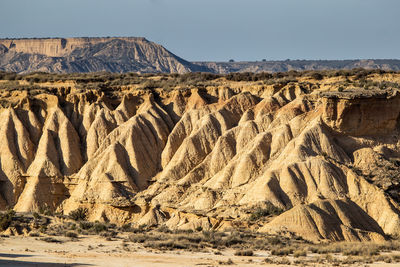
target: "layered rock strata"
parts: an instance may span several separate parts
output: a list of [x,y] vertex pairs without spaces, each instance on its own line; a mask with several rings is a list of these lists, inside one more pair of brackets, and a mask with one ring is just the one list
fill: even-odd
[[[204,89],[191,89],[166,91],[162,89],[124,91],[115,99],[110,99],[100,91],[72,92],[68,94],[43,94],[30,97],[23,93],[13,99],[12,107],[0,110],[0,209],[11,207],[18,211],[34,211],[45,208],[66,214],[80,207],[89,208],[89,220],[104,220],[120,224],[131,223],[138,225],[165,225],[173,229],[193,229],[197,228],[221,230],[244,225],[260,231],[301,236],[311,241],[330,240],[379,240],[400,231],[400,207],[396,195],[398,168],[397,161],[400,155],[399,132],[400,95],[397,91],[373,92],[352,91],[331,93],[320,93],[302,85],[290,83],[284,86],[264,88],[256,91],[249,87],[239,89],[224,86]],[[255,223],[249,220],[249,215],[267,203],[283,210],[282,214]],[[370,166],[390,166],[391,172],[368,171]]]

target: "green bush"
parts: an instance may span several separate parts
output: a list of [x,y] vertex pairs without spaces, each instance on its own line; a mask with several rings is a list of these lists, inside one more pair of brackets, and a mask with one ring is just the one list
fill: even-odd
[[42,206],[39,209],[39,213],[47,216],[53,216],[53,213],[51,209],[46,205]]
[[50,243],[61,243],[63,242],[59,240],[52,237],[44,237],[40,239],[40,240]]
[[3,231],[7,229],[10,225],[12,221],[15,214],[15,212],[14,210],[10,210],[5,213],[1,213],[0,216],[0,229]]
[[254,254],[255,253],[251,250],[237,250],[239,251],[235,251],[234,255],[237,256],[253,256]]
[[93,228],[92,226],[94,232],[98,234],[99,233],[105,231],[109,230],[108,229],[107,225],[104,224],[96,221],[93,226]]
[[79,208],[75,210],[70,212],[68,216],[73,220],[78,221],[83,221],[87,219],[88,210],[89,209],[80,207],[81,208]]
[[293,253],[295,251],[291,248],[283,248],[279,249],[273,249],[271,252],[272,255],[281,256],[283,256],[288,255]]
[[316,80],[322,80],[324,77],[321,73],[317,72],[315,72],[311,74],[311,78],[315,79]]
[[249,221],[255,221],[263,217],[269,216],[272,215],[278,215],[284,212],[284,210],[280,208],[275,206],[269,202],[265,202],[265,207],[258,207],[251,215],[249,219],[251,220]]
[[82,221],[79,223],[79,227],[83,230],[87,230],[91,229],[94,225],[94,223],[90,222]]
[[66,232],[65,235],[67,237],[73,238],[77,238],[78,236],[78,234],[74,232],[70,231],[68,232]]
[[130,223],[126,223],[128,224],[125,224],[121,226],[121,230],[124,232],[131,232],[132,230],[132,225]]

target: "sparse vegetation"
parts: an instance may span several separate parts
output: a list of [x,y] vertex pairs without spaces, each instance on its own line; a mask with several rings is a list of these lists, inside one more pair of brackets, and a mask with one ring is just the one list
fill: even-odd
[[[101,91],[106,96],[111,99],[115,99],[121,91],[134,89],[143,90],[151,90],[157,99],[158,95],[157,90],[169,91],[175,89],[183,91],[190,89],[196,88],[200,90],[204,90],[209,86],[218,86],[222,81],[237,82],[252,82],[256,83],[261,87],[271,85],[282,87],[292,83],[296,82],[305,90],[314,90],[319,88],[321,82],[325,79],[336,77],[346,77],[345,81],[338,81],[337,84],[338,91],[343,91],[349,88],[370,89],[400,89],[400,84],[396,82],[374,80],[373,77],[378,74],[392,74],[397,72],[390,71],[357,69],[347,70],[295,71],[269,73],[267,72],[256,73],[244,72],[230,73],[224,75],[220,74],[204,73],[198,72],[182,74],[167,74],[159,73],[155,74],[113,73],[100,72],[95,73],[54,74],[39,72],[23,74],[0,72],[0,88],[3,93],[3,98],[0,102],[0,106],[7,107],[13,104],[8,101],[6,95],[11,96],[13,91],[26,91],[28,96],[32,97],[36,95],[45,93],[63,96],[69,94],[73,89],[77,92],[92,91]],[[310,82],[310,78],[316,80]],[[63,83],[61,86],[56,84]],[[110,104],[113,105],[111,100]]]
[[0,230],[4,231],[5,230],[10,226],[13,220],[14,214],[15,216],[15,211],[11,210],[9,210],[6,212],[0,213]]
[[251,250],[239,250],[235,251],[234,255],[237,256],[253,256],[254,254],[255,253]]
[[52,212],[51,208],[46,205],[41,206],[39,208],[39,212],[38,210],[39,214],[40,214],[48,216],[52,216],[53,214],[53,210]]
[[65,233],[65,236],[68,237],[73,238],[77,238],[78,236],[78,234],[74,232],[70,231],[69,231]]
[[221,265],[232,265],[236,264],[232,261],[233,260],[229,258],[227,261],[218,261],[218,264]]
[[257,208],[251,215],[249,219],[251,221],[255,221],[260,219],[260,218],[272,215],[278,215],[285,211],[284,210],[280,208],[275,206],[271,203],[270,202],[266,202],[263,207],[257,207]]
[[[359,243],[340,242],[321,244],[312,244],[306,241],[298,239],[247,231],[232,231],[222,232],[199,230],[195,231],[189,230],[170,230],[165,225],[155,229],[147,227],[133,228],[130,224],[119,228],[114,225],[100,222],[79,221],[78,223],[68,220],[61,224],[52,222],[51,217],[49,222],[45,221],[38,229],[43,229],[41,234],[36,230],[32,229],[29,235],[35,237],[44,242],[53,243],[67,242],[78,238],[78,232],[82,234],[98,234],[109,240],[117,239],[118,231],[126,231],[130,233],[123,243],[123,250],[132,251],[128,243],[136,243],[144,248],[159,251],[182,250],[197,252],[214,250],[214,254],[221,255],[221,251],[228,249],[234,249],[234,256],[245,257],[254,256],[257,250],[268,250],[272,255],[265,259],[265,263],[278,264],[295,264],[299,265],[310,264],[321,264],[339,266],[346,264],[382,262],[389,263],[396,263],[400,261],[400,257],[391,251],[400,251],[400,241],[395,240],[378,243],[367,242]],[[11,218],[11,224],[18,220],[19,225],[23,225],[25,219],[20,218],[9,210],[7,218]],[[219,265],[231,265],[235,264],[233,260],[218,261]],[[41,221],[42,217],[32,216],[30,220]],[[94,245],[87,249],[95,249]],[[64,236],[64,239],[58,238]]]
[[131,225],[132,224],[127,223],[129,224],[125,224],[121,226],[121,231],[126,232],[131,232],[133,229]]
[[271,252],[272,255],[281,256],[292,254],[293,254],[294,250],[295,249],[288,247],[290,248],[284,248],[286,247],[282,248],[273,249]]
[[[163,226],[155,231],[144,231],[130,234],[127,240],[128,241],[141,244],[145,247],[161,250],[183,249],[195,251],[201,251],[206,250],[209,248],[221,250],[228,248],[233,248],[244,255],[248,255],[255,250],[268,250],[278,246],[283,247],[292,242],[287,238],[252,232],[243,232],[238,231],[228,232],[202,231],[203,232],[193,231],[184,231],[180,230],[172,231],[166,231]],[[294,243],[300,243],[305,241],[297,242]]]
[[89,209],[80,207],[75,210],[70,212],[68,216],[73,220],[78,221],[83,221],[87,219],[88,210]]
[[319,81],[320,79],[321,81],[324,77],[323,74],[322,74],[319,72],[314,72],[309,76],[312,78]]
[[294,250],[293,256],[296,257],[303,257],[307,256],[307,251],[305,250],[296,250],[295,252]]
[[44,237],[39,240],[41,240],[45,242],[52,243],[61,243],[63,242],[59,240],[52,237]]

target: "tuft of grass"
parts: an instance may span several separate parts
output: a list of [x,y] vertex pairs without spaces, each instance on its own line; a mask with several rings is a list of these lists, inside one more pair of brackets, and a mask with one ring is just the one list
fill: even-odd
[[294,250],[293,256],[297,258],[298,257],[304,256],[303,257],[307,256],[307,252],[304,250],[296,250],[295,252]]
[[280,256],[286,256],[292,254],[293,254],[294,251],[293,248],[281,248],[279,249],[275,249],[271,250],[271,254],[273,255]]

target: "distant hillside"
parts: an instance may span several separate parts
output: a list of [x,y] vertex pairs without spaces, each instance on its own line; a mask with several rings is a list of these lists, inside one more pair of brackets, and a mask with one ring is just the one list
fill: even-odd
[[197,71],[210,71],[205,67],[200,67],[182,59],[173,54],[160,45],[149,41],[144,38],[130,38],[76,38],[28,39],[4,39],[0,40],[0,70],[22,73],[39,71],[48,72],[64,73],[79,72],[98,72],[102,71],[113,72],[131,72],[152,73],[156,72],[177,73],[181,73]]
[[400,60],[392,59],[371,59],[367,60],[296,60],[274,61],[238,62],[193,62],[193,63],[211,70],[215,73],[224,74],[234,72],[283,72],[293,70],[299,71],[308,70],[322,70],[345,69],[363,68],[368,69],[374,69],[393,70],[397,71],[400,70]]
[[400,60],[373,59],[369,60],[295,60],[248,62],[189,62],[175,55],[160,45],[138,37],[120,37],[91,38],[46,38],[24,39],[0,39],[0,71],[5,71],[21,73],[36,72],[40,71],[45,72],[65,73],[82,72],[118,72],[161,73],[209,72],[221,74],[236,72],[282,72],[292,70],[318,70],[362,68],[371,69],[400,70]]

